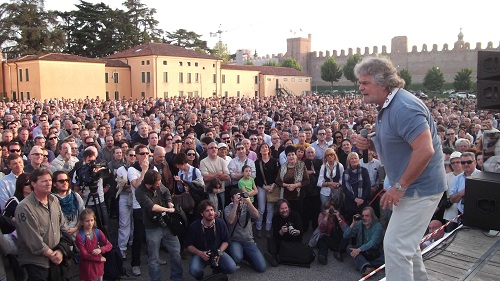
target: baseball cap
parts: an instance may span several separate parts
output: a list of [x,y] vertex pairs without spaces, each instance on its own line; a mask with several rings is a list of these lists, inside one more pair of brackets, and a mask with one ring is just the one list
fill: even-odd
[[456,151],[454,152],[450,155],[450,159],[459,158],[461,157],[461,152]]
[[218,148],[220,149],[221,148],[227,148],[227,147],[226,143],[224,143],[222,142],[218,144]]

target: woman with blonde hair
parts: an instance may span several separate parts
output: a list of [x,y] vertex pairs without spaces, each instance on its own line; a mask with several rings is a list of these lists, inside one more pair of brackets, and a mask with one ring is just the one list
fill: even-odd
[[[322,207],[334,194],[336,198],[342,190],[342,175],[344,172],[344,167],[339,161],[334,149],[330,148],[327,148],[324,153],[323,158],[323,164],[320,169],[317,186],[320,188],[320,196]],[[337,206],[338,209],[342,206]]]
[[351,224],[354,214],[361,214],[362,209],[368,205],[368,199],[370,195],[370,191],[371,185],[368,170],[365,168],[359,165],[360,158],[356,152],[350,152],[347,157],[347,166],[343,173],[342,182],[342,186],[345,197],[344,206],[342,213],[348,223]]

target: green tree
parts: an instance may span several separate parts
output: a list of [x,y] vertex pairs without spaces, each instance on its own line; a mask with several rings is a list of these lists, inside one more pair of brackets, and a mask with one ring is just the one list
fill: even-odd
[[432,91],[436,91],[441,90],[445,82],[443,74],[439,68],[437,67],[431,67],[433,68],[429,69],[424,78],[423,84],[425,88]]
[[293,58],[287,58],[285,59],[284,59],[280,66],[283,67],[293,68],[298,70],[301,71],[302,71],[302,68],[300,64]]
[[471,78],[472,72],[473,71],[469,68],[464,68],[455,75],[453,84],[455,89],[458,90],[463,91],[467,91],[471,90],[473,86],[473,82]]
[[405,87],[403,88],[408,90],[410,85],[411,85],[412,79],[412,78],[408,70],[406,69],[402,69],[398,74],[405,82]]
[[127,9],[126,14],[130,24],[131,25],[125,25],[131,28],[126,34],[125,39],[130,43],[130,47],[138,45],[143,43],[150,42],[159,42],[163,35],[164,31],[158,28],[159,21],[153,18],[156,13],[156,9],[152,8],[149,8],[139,0],[126,0],[123,4]]
[[340,67],[335,61],[333,57],[328,57],[325,61],[321,66],[321,79],[325,81],[330,82],[331,84],[332,90],[333,88],[333,83],[339,81],[343,74],[343,73]]
[[166,36],[167,38],[166,42],[170,44],[175,45],[189,49],[202,52],[215,54],[209,49],[206,41],[200,39],[201,35],[198,34],[192,31],[188,31],[185,29],[179,29],[173,32],[166,32]]
[[246,60],[245,65],[253,65],[255,64],[251,61],[247,61]]
[[361,55],[357,54],[355,54],[355,55],[348,58],[346,63],[342,69],[345,78],[350,81],[353,82],[355,88],[357,89],[358,87],[358,79],[355,75],[354,70],[355,65],[362,60],[362,59]]
[[66,52],[88,57],[103,57],[124,49],[130,47],[126,42],[125,36],[127,31],[131,29],[127,24],[127,15],[123,10],[117,9],[112,9],[103,3],[94,4],[81,0],[80,3],[75,5],[78,9],[68,12],[58,14],[62,20],[61,25],[66,31],[67,37]]
[[278,64],[274,61],[270,60],[266,62],[262,65],[265,66],[278,66]]
[[222,43],[222,41],[218,41],[214,47],[211,54],[222,59],[223,61],[223,63],[227,63],[231,58],[231,56],[227,47],[227,45]]
[[8,3],[4,3],[0,5],[0,45],[6,46],[4,52],[9,53],[11,57],[29,54],[42,54],[52,52],[61,52],[64,47],[64,31],[57,27],[57,16],[55,11],[45,11],[43,0],[15,0]]

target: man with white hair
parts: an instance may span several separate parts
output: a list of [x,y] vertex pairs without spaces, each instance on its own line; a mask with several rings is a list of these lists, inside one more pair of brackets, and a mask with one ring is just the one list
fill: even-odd
[[455,146],[456,150],[462,153],[468,151],[470,148],[471,147],[470,142],[468,139],[463,138],[459,138],[455,143]]

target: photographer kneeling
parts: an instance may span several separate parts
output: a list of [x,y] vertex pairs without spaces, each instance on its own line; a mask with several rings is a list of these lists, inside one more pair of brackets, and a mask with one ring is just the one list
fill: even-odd
[[249,218],[257,219],[259,216],[259,212],[253,205],[247,193],[243,193],[236,189],[231,189],[231,198],[232,202],[224,209],[224,213],[231,235],[231,242],[228,249],[228,253],[232,257],[236,264],[238,264],[244,259],[249,262],[254,270],[258,272],[264,272],[266,269],[266,263],[264,258],[253,239],[252,224]]
[[349,254],[354,260],[356,266],[363,276],[367,275],[373,271],[378,267],[384,264],[384,257],[381,245],[383,238],[383,226],[379,223],[372,207],[363,208],[361,217],[356,214],[350,227],[344,222],[341,223],[344,233],[343,237],[346,239],[356,238],[356,245],[350,245],[346,247]]
[[135,196],[143,211],[143,222],[145,229],[146,238],[148,246],[148,267],[151,280],[161,280],[161,270],[159,260],[159,250],[163,241],[171,257],[171,269],[170,280],[182,280],[182,276],[183,272],[181,263],[180,250],[180,244],[178,238],[172,234],[171,230],[167,226],[163,216],[175,211],[174,206],[171,200],[170,192],[161,183],[161,176],[157,171],[149,170],[145,173],[143,182],[138,187],[135,192]]
[[214,272],[221,271],[226,274],[233,274],[236,270],[236,264],[230,256],[224,253],[230,242],[230,236],[225,222],[221,219],[215,217],[214,204],[208,200],[204,200],[198,205],[198,210],[202,218],[195,221],[191,224],[186,235],[185,240],[186,249],[193,255],[189,268],[190,275],[199,280],[203,278],[204,269],[207,265],[211,266]]
[[276,204],[276,211],[272,219],[273,235],[271,238],[267,239],[267,243],[268,253],[264,254],[268,262],[274,267],[278,266],[278,256],[282,242],[291,242],[302,243],[302,221],[299,214],[296,212],[291,210],[289,202],[285,199],[279,199]]

